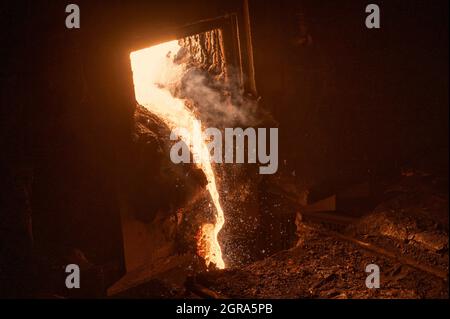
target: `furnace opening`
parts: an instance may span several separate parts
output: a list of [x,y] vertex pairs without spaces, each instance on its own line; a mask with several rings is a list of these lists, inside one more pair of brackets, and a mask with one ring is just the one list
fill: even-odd
[[[207,267],[211,264],[220,269],[225,268],[218,236],[224,224],[225,216],[221,204],[217,185],[218,181],[217,174],[210,160],[210,154],[202,135],[203,128],[197,125],[202,109],[211,116],[211,110],[205,110],[211,102],[211,90],[218,89],[224,86],[226,78],[225,61],[224,57],[220,30],[213,30],[204,33],[177,40],[166,42],[133,52],[130,55],[136,101],[146,109],[158,117],[170,129],[182,128],[186,129],[188,134],[180,135],[181,139],[189,148],[191,152],[198,160],[196,165],[202,170],[206,177],[207,183],[206,187],[215,211],[214,216],[208,221],[204,221],[197,233],[197,254],[204,258]],[[214,82],[215,87],[205,84],[206,81]],[[207,120],[212,121],[210,116]],[[197,140],[192,141],[191,137]]]

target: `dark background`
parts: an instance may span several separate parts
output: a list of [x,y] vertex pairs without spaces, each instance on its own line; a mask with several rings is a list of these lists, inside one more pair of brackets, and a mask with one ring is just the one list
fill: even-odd
[[[241,6],[240,1],[76,1],[81,9],[81,30],[69,30],[64,27],[66,1],[2,1],[0,5],[1,65],[0,167],[2,179],[0,213],[0,263],[2,295],[10,283],[7,295],[20,294],[22,274],[30,274],[31,246],[43,256],[59,255],[68,247],[79,247],[93,261],[100,264],[123,259],[117,189],[121,174],[127,174],[127,156],[134,103],[127,48],[129,44],[127,34],[137,29],[145,29],[153,37],[157,37],[160,30],[232,12]],[[366,1],[286,1],[253,1],[249,1],[256,83],[263,106],[272,113],[280,128],[280,163],[286,160],[286,169],[294,171],[298,182],[326,193],[346,184],[398,169],[402,164],[421,156],[436,157],[439,150],[448,149],[448,1],[375,1],[381,7],[381,30],[368,30],[364,26]]]

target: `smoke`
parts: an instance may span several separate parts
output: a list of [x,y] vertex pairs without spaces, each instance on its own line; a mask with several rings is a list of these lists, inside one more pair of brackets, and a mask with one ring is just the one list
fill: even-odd
[[227,80],[217,80],[206,71],[196,67],[192,67],[185,72],[180,83],[178,94],[193,104],[192,106],[198,114],[202,122],[207,125],[220,128],[242,126],[252,126],[257,124],[257,106],[255,101],[245,97],[237,82],[236,77],[229,74]]

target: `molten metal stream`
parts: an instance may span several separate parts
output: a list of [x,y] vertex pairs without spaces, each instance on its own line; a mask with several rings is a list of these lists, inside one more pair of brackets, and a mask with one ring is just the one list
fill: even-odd
[[159,117],[168,125],[170,129],[181,128],[185,129],[190,134],[184,134],[179,130],[180,137],[198,160],[197,164],[204,172],[208,182],[207,187],[216,209],[216,219],[214,224],[204,224],[201,228],[197,244],[198,252],[205,260],[207,266],[211,263],[215,264],[217,268],[223,269],[225,266],[222,256],[221,248],[218,241],[218,235],[224,223],[224,214],[220,203],[213,169],[210,160],[210,154],[202,134],[202,130],[196,117],[192,111],[187,108],[183,100],[174,97],[166,87],[177,82],[181,79],[184,69],[184,65],[173,63],[173,56],[179,51],[180,47],[177,40],[175,40],[130,53],[136,101]]

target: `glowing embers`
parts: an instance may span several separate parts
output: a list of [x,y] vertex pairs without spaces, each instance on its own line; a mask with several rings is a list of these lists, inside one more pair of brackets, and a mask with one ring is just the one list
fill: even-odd
[[[218,235],[224,223],[224,214],[219,199],[214,172],[211,164],[209,152],[205,142],[202,138],[202,128],[197,124],[198,120],[194,113],[186,105],[184,100],[173,96],[170,90],[178,84],[187,68],[185,63],[175,63],[176,55],[181,48],[177,40],[175,40],[130,53],[136,99],[138,103],[162,119],[170,129],[183,128],[188,132],[190,136],[179,136],[190,147],[191,152],[200,158],[196,164],[205,174],[208,181],[207,188],[216,209],[215,224],[205,224],[201,227],[198,237],[198,253],[205,259],[207,266],[211,263],[215,264],[217,268],[223,269],[225,266],[222,256],[221,248],[218,241]],[[199,140],[194,143],[189,143],[191,136],[196,136]]]

